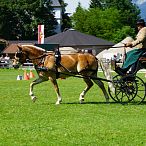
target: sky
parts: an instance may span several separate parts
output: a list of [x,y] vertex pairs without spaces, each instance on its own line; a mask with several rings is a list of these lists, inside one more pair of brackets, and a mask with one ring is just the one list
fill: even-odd
[[[66,11],[67,13],[71,13],[72,15],[73,11],[74,13],[77,6],[78,6],[78,2],[80,2],[82,7],[88,9],[89,8],[90,0],[65,0],[63,1],[69,5],[66,7]],[[146,0],[131,0],[138,5],[141,10],[142,14],[141,16],[146,19]]]
[[146,0],[134,0],[132,1],[136,1],[137,4],[140,5],[144,4],[146,1]]
[[89,7],[90,0],[65,0],[63,1],[69,5],[66,7],[66,11],[67,13],[71,13],[72,15],[73,11],[74,13],[77,6],[78,6],[78,2],[80,2],[82,7],[88,9]]

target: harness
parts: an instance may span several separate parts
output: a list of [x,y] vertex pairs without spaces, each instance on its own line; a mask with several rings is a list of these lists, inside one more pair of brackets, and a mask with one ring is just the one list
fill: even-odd
[[59,78],[60,73],[58,71],[58,67],[61,66],[62,66],[61,63],[61,54],[58,48],[55,50],[55,66],[56,74],[56,78]]
[[[80,72],[76,73],[78,72],[73,72],[68,69],[61,64],[61,54],[58,48],[54,51],[54,52],[55,62],[54,60],[55,64],[55,70],[51,70],[56,73],[56,79],[58,79],[60,75],[60,72],[58,72],[58,68],[61,67],[70,73],[72,74],[61,73],[61,74],[75,76],[73,75],[79,74],[77,75],[81,75],[81,73],[85,70],[96,72],[98,70],[94,69],[96,70],[89,69],[85,69]],[[43,54],[38,57],[33,58],[29,58],[27,55],[29,61],[40,59],[39,63],[38,64],[34,64],[34,66],[37,71],[43,71],[45,72],[49,70],[48,68],[44,66],[44,63],[46,59],[46,56],[48,56],[48,52],[44,52]],[[21,57],[21,55],[23,52],[21,51],[17,51],[19,52],[16,52],[18,57],[22,58]]]
[[[60,72],[58,72],[58,67],[62,66],[63,68],[63,65],[61,63],[61,54],[58,48],[54,51],[56,53],[54,54],[55,60],[55,66],[56,78],[59,78]],[[49,55],[46,53],[36,58],[30,59],[29,60],[41,59],[41,61],[33,67],[35,67],[35,69],[37,69],[39,71],[48,71],[48,68],[44,66],[45,58],[45,57]]]

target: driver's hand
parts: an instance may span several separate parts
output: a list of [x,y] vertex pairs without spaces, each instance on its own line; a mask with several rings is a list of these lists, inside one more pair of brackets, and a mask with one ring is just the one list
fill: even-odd
[[125,44],[125,47],[131,47],[132,49],[132,44],[133,43],[129,42]]

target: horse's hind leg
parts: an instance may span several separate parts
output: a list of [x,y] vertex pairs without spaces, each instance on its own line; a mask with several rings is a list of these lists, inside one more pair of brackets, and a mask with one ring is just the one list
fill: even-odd
[[60,94],[58,85],[56,79],[50,78],[49,78],[52,83],[54,86],[54,88],[56,92],[57,96],[57,100],[56,105],[60,104],[62,101],[61,95]]
[[93,86],[93,82],[89,79],[87,78],[83,78],[83,79],[87,85],[85,89],[84,89],[80,95],[79,99],[80,103],[83,103],[85,94],[87,93],[89,89]]
[[[105,97],[107,103],[108,101],[109,103],[109,97],[104,85],[105,84],[101,81],[96,79],[93,79],[94,83],[96,83],[101,89]],[[96,75],[96,77],[97,77],[97,76]]]
[[37,98],[34,94],[33,92],[33,88],[35,84],[36,85],[45,81],[48,81],[46,79],[39,77],[39,78],[33,81],[30,85],[30,90],[29,95],[30,95],[33,102],[35,102]]

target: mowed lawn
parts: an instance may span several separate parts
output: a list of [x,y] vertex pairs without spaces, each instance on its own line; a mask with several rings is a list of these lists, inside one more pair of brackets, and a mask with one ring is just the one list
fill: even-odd
[[[29,96],[29,85],[32,80],[26,81],[22,80],[17,82],[16,78],[18,74],[23,75],[23,70],[4,69],[0,69],[0,146],[146,146],[146,104],[138,105],[122,105],[110,100],[110,104],[106,104],[104,97],[100,89],[95,85],[93,87],[86,96],[85,100],[85,104],[79,104],[79,95],[85,87],[85,85],[82,79],[74,78],[72,77],[65,80],[58,79],[58,82],[63,99],[63,103],[60,105],[55,105],[56,99],[56,95],[52,86],[50,82],[45,82],[34,87],[35,94],[38,98],[36,102],[33,104]],[[100,77],[103,77],[102,73],[98,73]],[[142,78],[145,74],[141,74]],[[107,89],[107,83],[105,82],[106,87]]]

